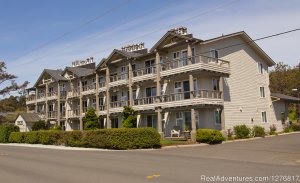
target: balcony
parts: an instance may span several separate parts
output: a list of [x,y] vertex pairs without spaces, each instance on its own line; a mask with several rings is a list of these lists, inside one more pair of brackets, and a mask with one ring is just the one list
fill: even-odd
[[47,116],[49,120],[50,119],[57,119],[57,111],[49,111]]
[[128,73],[121,73],[123,74],[115,75],[111,75],[110,77],[110,81],[109,86],[112,87],[123,85],[129,84],[128,83]]
[[60,118],[64,118],[62,119],[66,118],[66,111],[60,111]]
[[157,96],[151,96],[149,97],[145,97],[137,99],[134,100],[134,107],[133,105],[134,110],[138,111],[145,110],[154,110],[156,106],[159,106],[159,103],[156,103]]
[[160,106],[164,108],[168,108],[184,106],[195,105],[206,105],[204,104],[213,105],[223,105],[223,103],[222,92],[220,91],[200,90],[196,90],[198,91],[194,91],[190,92],[191,91],[184,92],[174,93],[162,96]]
[[95,83],[85,86],[83,86],[82,95],[84,95],[95,94],[96,90],[96,84]]
[[60,99],[66,99],[67,97],[67,91],[60,91]]
[[133,71],[133,76],[132,80],[133,82],[137,82],[145,80],[153,80],[156,76],[156,67],[146,67],[144,68],[138,69]]
[[229,75],[230,73],[230,66],[229,62],[224,60],[220,59],[213,58],[200,55],[202,56],[197,56],[189,58],[186,58],[176,59],[162,63],[161,64],[161,77],[165,77],[176,74],[180,74],[188,72],[197,71],[208,71],[217,72],[225,75]]
[[37,100],[35,101],[40,102],[41,102],[45,101],[46,97],[45,99],[45,94],[43,93],[39,93],[37,96]]
[[80,113],[80,109],[73,109],[75,110],[70,110],[66,111],[68,112],[68,118],[77,118],[81,116]]
[[53,92],[55,91],[51,92],[48,92],[47,95],[47,99],[49,100],[53,100],[57,99],[57,92]]
[[80,90],[78,89],[75,89],[68,91],[67,96],[69,98],[79,97],[80,95]]
[[106,91],[106,83],[104,82],[100,82],[99,84],[99,88],[98,92],[102,92]]
[[26,98],[26,104],[31,104],[35,103],[36,95],[27,95]]

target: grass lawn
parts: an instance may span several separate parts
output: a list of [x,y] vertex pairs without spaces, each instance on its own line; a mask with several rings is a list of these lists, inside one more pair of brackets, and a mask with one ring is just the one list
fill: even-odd
[[183,140],[161,140],[160,142],[162,146],[178,145],[190,144],[188,143],[190,142]]

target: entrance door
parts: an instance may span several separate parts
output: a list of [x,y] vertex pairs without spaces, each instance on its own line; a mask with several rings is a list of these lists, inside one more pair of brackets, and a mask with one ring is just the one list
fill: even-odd
[[157,116],[155,115],[147,115],[147,127],[151,127],[156,129],[157,125]]
[[183,66],[188,65],[187,52],[188,51],[182,51],[182,64]]
[[184,130],[191,130],[191,112],[184,112],[184,121],[185,127],[184,125]]

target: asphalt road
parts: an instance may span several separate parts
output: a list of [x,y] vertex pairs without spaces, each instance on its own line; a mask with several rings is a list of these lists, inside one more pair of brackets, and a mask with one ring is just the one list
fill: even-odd
[[[154,150],[122,151],[78,151],[56,150],[22,147],[0,146],[0,183],[68,183],[141,183],[145,182],[174,183],[190,183],[209,182],[208,179],[212,180],[213,176],[225,176],[220,178],[239,178],[236,176],[240,176],[245,179],[241,182],[262,178],[267,181],[255,181],[258,182],[292,182],[292,177],[295,181],[300,174],[300,134],[292,134],[287,135],[242,142],[237,142],[211,146],[191,147]],[[295,176],[291,177],[278,177],[278,176]]]

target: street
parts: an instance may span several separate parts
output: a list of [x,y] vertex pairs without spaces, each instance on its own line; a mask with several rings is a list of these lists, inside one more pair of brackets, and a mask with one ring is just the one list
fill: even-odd
[[[151,150],[121,151],[76,151],[45,149],[24,147],[0,146],[0,183],[55,183],[66,182],[75,183],[109,183],[113,182],[118,183],[140,183],[145,182],[178,183],[190,183],[209,182],[202,177],[217,176],[231,176],[254,177],[281,176],[300,176],[300,133],[286,135],[241,142],[227,143],[219,145]],[[292,182],[281,178],[279,182]],[[271,180],[266,181],[267,182],[276,182]]]

